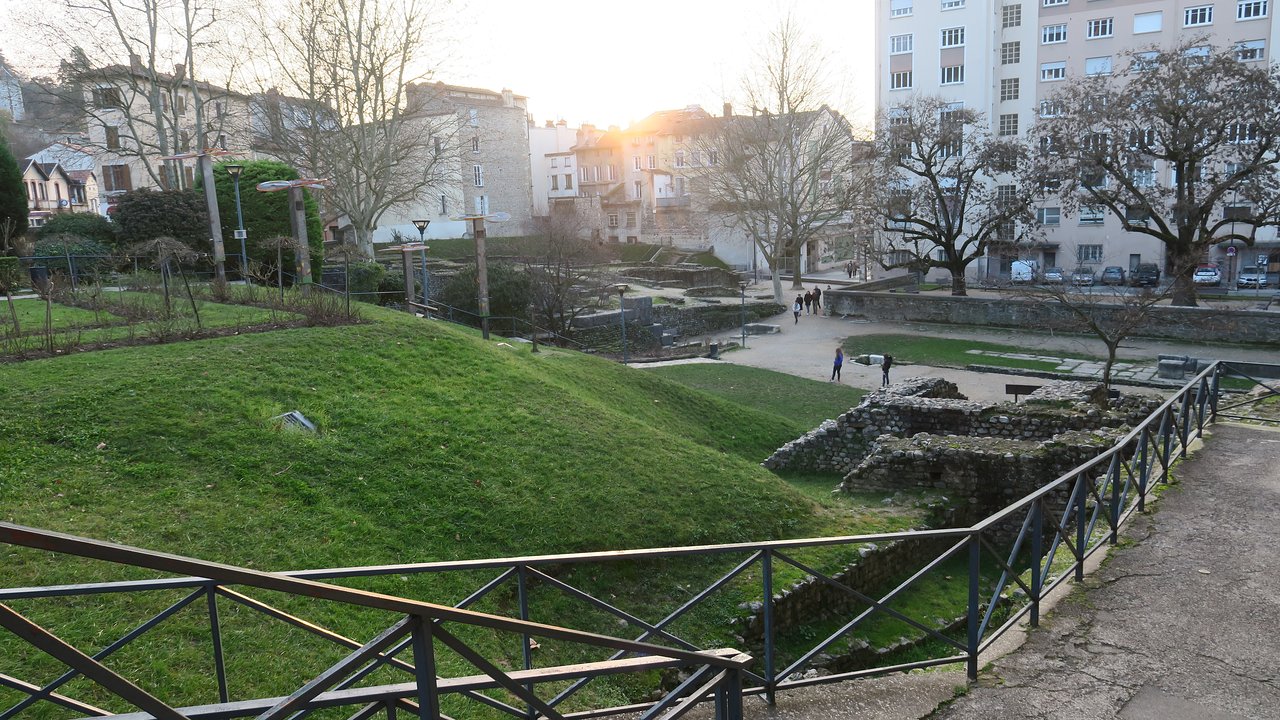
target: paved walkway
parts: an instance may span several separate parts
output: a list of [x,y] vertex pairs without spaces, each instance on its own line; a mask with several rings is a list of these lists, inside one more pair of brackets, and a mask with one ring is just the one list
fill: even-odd
[[1022,648],[995,662],[972,691],[935,715],[942,720],[1033,718],[1048,720],[1225,720],[1280,717],[1280,554],[1274,550],[1280,541],[1280,431],[1234,425],[1218,425],[1206,447],[1178,469],[1179,484],[1160,501],[1154,514],[1138,517],[1127,534],[1140,542],[1121,550],[1050,614]]

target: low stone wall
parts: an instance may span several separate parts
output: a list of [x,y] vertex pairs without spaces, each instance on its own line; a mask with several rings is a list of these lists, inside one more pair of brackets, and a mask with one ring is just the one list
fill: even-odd
[[[926,322],[930,323],[1043,329],[1080,332],[1079,322],[1069,309],[1057,302],[999,298],[956,297],[947,295],[923,295],[834,289],[824,295],[824,302],[830,313],[862,316],[877,322]],[[1134,334],[1146,337],[1183,340],[1280,343],[1280,312],[1159,306],[1152,309],[1150,319]],[[1099,306],[1098,313],[1122,313],[1122,309]]]
[[[691,337],[740,327],[744,313],[743,307],[737,304],[713,305],[653,305],[649,297],[640,297],[633,300],[649,302],[635,305],[628,298],[626,308],[628,348],[633,352],[644,353],[661,350],[661,335],[663,330],[675,330],[680,337]],[[574,338],[588,347],[609,352],[621,351],[621,333],[619,310],[577,318],[574,323]],[[745,307],[745,316],[748,323],[776,315],[784,310],[783,306],[770,302],[750,302]]]
[[1083,430],[1132,424],[1149,413],[1149,402],[1132,400],[1108,406],[1105,388],[1099,383],[1057,381],[1048,383],[1020,403],[991,404],[963,399],[953,384],[934,378],[913,378],[866,396],[860,405],[776,450],[763,464],[766,468],[823,472],[849,473],[865,458],[873,441],[881,436],[909,437],[920,433],[1043,441],[1069,430]]
[[622,276],[653,283],[660,283],[674,287],[689,288],[707,286],[720,286],[736,288],[740,279],[737,273],[722,268],[710,267],[688,267],[657,265],[639,265],[618,270]]
[[668,305],[658,305],[653,308],[653,321],[671,329],[677,329],[682,336],[695,336],[740,327],[744,313],[748,323],[775,316],[786,309],[781,305],[773,302],[748,302],[744,307],[739,304],[712,305],[690,304],[684,306]]

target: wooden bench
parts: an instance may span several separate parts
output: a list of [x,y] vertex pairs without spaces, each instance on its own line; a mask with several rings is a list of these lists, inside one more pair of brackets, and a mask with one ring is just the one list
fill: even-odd
[[1013,395],[1016,403],[1021,395],[1029,395],[1043,386],[1037,385],[1011,384],[1006,384],[1005,389],[1006,394]]

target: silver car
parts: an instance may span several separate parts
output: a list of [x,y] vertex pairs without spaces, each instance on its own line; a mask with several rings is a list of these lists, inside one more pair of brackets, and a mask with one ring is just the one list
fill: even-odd
[[1252,265],[1242,268],[1237,278],[1237,288],[1263,288],[1267,287],[1268,283],[1267,275],[1264,269]]

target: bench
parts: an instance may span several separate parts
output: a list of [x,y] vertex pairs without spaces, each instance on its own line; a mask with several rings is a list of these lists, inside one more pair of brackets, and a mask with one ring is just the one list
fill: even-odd
[[1039,385],[1006,384],[1005,389],[1006,394],[1013,395],[1016,403],[1020,395],[1028,395],[1043,387]]

